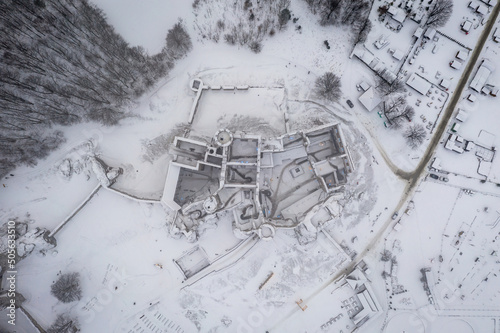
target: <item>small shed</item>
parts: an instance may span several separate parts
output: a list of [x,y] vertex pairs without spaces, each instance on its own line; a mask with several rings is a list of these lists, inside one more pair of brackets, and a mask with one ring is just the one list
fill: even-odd
[[475,143],[471,141],[467,141],[465,148],[466,151],[469,151],[475,148]]
[[415,32],[414,32],[412,37],[416,37],[417,39],[421,37],[423,33],[423,31],[424,31],[422,27],[418,27]]
[[457,70],[461,68],[462,66],[462,62],[461,62],[457,60],[452,60],[450,63],[450,67],[454,68],[452,69],[457,69]]
[[403,59],[404,55],[405,55],[404,52],[398,49],[394,50],[394,51],[392,55],[395,59],[399,61]]
[[468,20],[464,21],[461,25],[461,30],[467,33],[472,29],[472,22]]
[[427,28],[424,34],[424,38],[431,40],[433,39],[437,32],[436,29],[432,28]]
[[481,15],[486,15],[488,12],[488,7],[485,5],[481,4],[476,8],[476,12]]
[[468,117],[468,113],[463,110],[459,109],[459,111],[456,117],[457,120],[461,122],[465,122],[466,121]]
[[446,89],[450,89],[449,88],[451,84],[451,82],[450,81],[446,79],[442,79],[439,84],[442,88]]
[[458,59],[464,61],[468,58],[469,54],[469,52],[464,50],[460,50],[462,51],[457,52],[456,57]]
[[367,82],[363,81],[359,84],[359,87],[364,91],[366,91],[371,87]]

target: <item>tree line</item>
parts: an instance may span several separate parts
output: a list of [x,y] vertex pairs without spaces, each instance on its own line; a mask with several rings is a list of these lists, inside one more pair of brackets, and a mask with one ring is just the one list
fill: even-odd
[[5,0],[0,2],[0,174],[1,177],[20,164],[32,165],[64,141],[62,132],[51,129],[55,125],[69,125],[84,121],[94,121],[107,125],[114,125],[126,116],[125,107],[150,88],[172,68],[175,59],[182,57],[191,47],[191,41],[180,22],[168,32],[165,48],[159,53],[151,56],[141,47],[132,47],[108,24],[102,11],[85,0]]

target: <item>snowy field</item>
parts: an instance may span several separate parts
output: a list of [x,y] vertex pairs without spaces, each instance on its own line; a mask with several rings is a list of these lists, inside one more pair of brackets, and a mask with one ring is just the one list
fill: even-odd
[[92,0],[93,3],[103,10],[110,24],[115,27],[116,31],[132,46],[141,46],[151,55],[159,53],[165,45],[165,40],[168,30],[180,19],[187,21],[192,21],[192,10],[191,1],[179,0],[104,0]]
[[[405,85],[408,104],[416,108],[415,122],[427,126],[427,138],[419,149],[410,151],[400,131],[387,129],[376,111],[368,113],[358,101],[360,93],[356,87],[362,80],[375,87],[375,74],[358,59],[349,59],[352,49],[352,33],[337,27],[321,26],[304,1],[292,1],[289,7],[293,18],[283,30],[263,39],[263,50],[256,55],[246,47],[216,43],[200,36],[199,27],[207,28],[214,16],[193,14],[192,0],[94,0],[114,27],[131,45],[143,47],[152,55],[164,48],[167,31],[182,17],[193,39],[193,49],[156,87],[138,99],[128,111],[131,116],[115,127],[82,124],[62,129],[68,141],[35,167],[20,167],[2,181],[0,212],[3,221],[13,219],[51,231],[75,210],[99,184],[87,161],[94,154],[111,166],[123,168],[123,173],[112,187],[139,198],[156,201],[162,196],[173,136],[210,137],[221,127],[269,136],[341,121],[355,167],[345,187],[341,218],[331,221],[315,242],[299,246],[294,230],[278,230],[273,241],[251,240],[244,244],[232,234],[232,216],[221,216],[217,223],[206,223],[196,243],[170,237],[169,224],[174,214],[159,203],[139,202],[102,188],[56,235],[57,245],[43,254],[35,253],[18,263],[18,287],[27,300],[22,306],[46,329],[62,312],[78,316],[82,332],[295,332],[323,332],[323,325],[345,311],[340,300],[351,297],[353,292],[331,283],[360,258],[368,263],[374,294],[382,306],[381,316],[358,332],[412,332],[497,333],[500,319],[498,245],[500,241],[500,164],[498,156],[480,170],[488,172],[486,184],[481,183],[475,151],[458,154],[438,146],[435,155],[442,160],[439,176],[447,176],[448,182],[424,178],[407,199],[407,182],[394,174],[400,170],[412,171],[418,164],[462,71],[452,69],[447,63],[464,47],[441,35],[420,51],[413,64],[393,58],[387,49],[396,47],[410,55],[417,46],[410,37],[418,25],[410,19],[398,34],[377,21],[377,0],[371,14],[374,27],[365,44],[393,71],[401,71],[403,82],[413,72],[418,72],[434,84],[429,96],[420,95]],[[459,106],[470,114],[458,133],[467,140],[477,141],[480,130],[492,133],[491,146],[498,146],[499,118],[496,97],[477,94],[474,104],[464,99],[472,91],[466,90]],[[483,20],[467,8],[467,2],[456,2],[453,18],[440,31],[473,49],[482,30]],[[81,301],[64,304],[50,294],[51,285],[61,273],[79,271],[83,293]],[[313,92],[315,78],[329,70],[341,77],[343,96],[337,104],[322,100]],[[175,262],[198,247],[213,267],[190,280]],[[218,91],[204,90],[192,125],[187,123],[195,94],[188,85],[193,78],[201,78],[207,86],[250,85],[250,90]],[[500,47],[490,39],[480,58],[498,59]],[[351,320],[343,316],[329,331],[352,332]],[[378,51],[372,43],[382,35],[388,36],[389,46]],[[459,27],[464,20],[473,21],[473,30],[466,36]],[[35,332],[21,315],[19,332]],[[448,91],[437,87],[442,77],[453,82]],[[424,289],[422,269],[427,269],[428,294]],[[488,80],[492,83],[500,82],[498,68]],[[404,214],[411,198],[414,205],[411,215]],[[186,264],[196,266],[196,259],[187,257]],[[355,104],[354,110],[346,106],[347,98]],[[332,49],[325,48],[324,41],[328,40]],[[298,304],[309,306],[304,312]]]

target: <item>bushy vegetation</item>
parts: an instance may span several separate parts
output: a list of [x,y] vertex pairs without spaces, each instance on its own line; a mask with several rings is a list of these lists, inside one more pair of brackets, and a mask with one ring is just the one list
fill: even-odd
[[83,121],[94,121],[109,125],[117,124],[127,114],[123,111],[132,101],[147,90],[173,66],[173,61],[182,56],[190,49],[190,39],[179,22],[167,35],[167,45],[161,53],[151,56],[141,47],[130,47],[106,21],[102,11],[85,0],[6,0],[0,3],[0,177],[16,166],[22,164],[32,165],[65,140],[61,132],[50,130],[53,125],[68,125]]
[[262,41],[268,36],[274,35],[276,31],[284,28],[292,15],[289,9],[290,0],[259,0],[232,1],[218,0],[196,0],[193,2],[196,18],[196,25],[202,38],[211,40],[215,42],[223,41],[231,45],[237,45],[246,46],[256,53],[260,52],[262,48]]
[[321,97],[330,101],[338,101],[341,95],[341,82],[339,77],[333,73],[328,72],[317,78],[315,84],[315,90],[317,94]]
[[71,273],[66,273],[59,276],[58,280],[53,283],[51,287],[51,294],[63,303],[67,303],[80,300],[82,297],[82,290],[80,284],[80,278],[78,273],[73,272]]

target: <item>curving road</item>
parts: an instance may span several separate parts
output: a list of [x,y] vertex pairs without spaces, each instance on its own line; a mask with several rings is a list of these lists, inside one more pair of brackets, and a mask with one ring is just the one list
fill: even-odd
[[[413,194],[425,172],[426,167],[433,155],[438,144],[448,125],[456,106],[459,102],[464,89],[475,67],[484,46],[498,17],[500,10],[500,1],[494,8],[484,29],[471,55],[466,67],[448,104],[441,120],[421,160],[415,170],[407,172],[398,168],[394,165],[380,145],[377,146],[386,163],[397,176],[408,181],[405,191],[398,204],[395,211],[401,211]],[[380,241],[382,241],[387,230],[395,221],[389,219],[379,231],[365,249],[357,255],[343,271],[340,271],[310,295],[304,298],[304,303],[306,304],[333,282],[337,280],[346,273],[351,271],[356,266],[358,262],[368,254],[370,250],[376,247]],[[284,317],[275,327],[279,326],[283,322],[300,310],[298,307]]]

